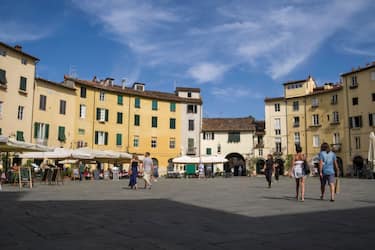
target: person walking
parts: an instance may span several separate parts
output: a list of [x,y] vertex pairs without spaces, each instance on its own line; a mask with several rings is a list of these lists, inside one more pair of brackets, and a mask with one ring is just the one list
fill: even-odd
[[201,162],[200,161],[198,168],[198,178],[200,179],[204,179],[205,177],[205,173],[204,164]]
[[143,161],[143,167],[142,165],[143,171],[143,173],[144,187],[146,190],[147,186],[150,190],[152,185],[151,182],[151,177],[153,173],[153,162],[151,158],[150,159],[150,154],[151,153],[147,152],[145,153],[145,157]]
[[128,172],[129,172],[130,176],[129,185],[131,189],[137,189],[137,181],[138,171],[139,163],[137,155],[133,154],[130,164]]
[[275,172],[275,180],[278,181],[279,181],[280,169],[280,167],[278,162],[276,159],[275,164],[274,170]]
[[266,180],[268,183],[268,188],[271,188],[272,179],[272,175],[274,171],[275,167],[275,162],[274,164],[273,158],[271,154],[268,154],[267,159],[265,163],[264,171],[266,179]]
[[302,147],[298,145],[296,145],[296,153],[293,157],[292,165],[292,169],[290,175],[294,177],[296,182],[296,198],[298,201],[299,197],[299,193],[301,193],[300,197],[301,201],[304,201],[305,189],[305,178],[306,174],[304,170],[305,156],[302,152]]
[[328,182],[330,189],[331,200],[330,198],[331,203],[335,200],[335,169],[339,174],[338,162],[337,164],[336,154],[330,150],[329,144],[325,142],[321,145],[321,151],[319,155],[319,158],[320,162],[319,166],[321,181],[321,194],[320,199],[323,200],[325,191],[325,187]]

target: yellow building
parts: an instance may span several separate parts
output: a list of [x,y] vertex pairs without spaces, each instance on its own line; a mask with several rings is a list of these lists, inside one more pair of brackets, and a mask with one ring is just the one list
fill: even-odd
[[348,153],[345,159],[351,165],[361,166],[368,157],[369,139],[369,135],[371,131],[375,131],[375,61],[363,67],[353,68],[352,70],[341,75],[341,80],[343,84],[343,88],[345,100],[346,117],[344,118],[345,124],[345,135],[348,141],[349,142],[345,145],[345,149]]
[[32,132],[33,96],[35,73],[35,67],[39,59],[22,51],[22,47],[18,46],[12,47],[4,43],[0,42],[0,134],[13,137],[20,141],[30,142]]
[[72,144],[74,139],[76,108],[76,90],[71,84],[70,86],[66,84],[52,82],[41,78],[36,78],[34,94],[33,119],[32,125],[33,131],[33,143],[54,147],[72,148]]
[[[74,147],[88,147],[98,149],[107,149],[132,153],[142,155],[146,152],[150,152],[155,164],[162,167],[161,172],[165,171],[169,161],[173,158],[180,155],[182,129],[181,122],[182,105],[189,103],[201,104],[201,98],[195,99],[180,97],[176,94],[145,90],[145,84],[139,83],[134,83],[132,87],[119,86],[114,84],[114,80],[110,78],[100,81],[95,78],[91,81],[77,79],[65,76],[65,84],[72,86],[74,85],[77,91],[76,110],[76,123],[75,138],[73,143]],[[196,129],[198,136],[201,129]]]

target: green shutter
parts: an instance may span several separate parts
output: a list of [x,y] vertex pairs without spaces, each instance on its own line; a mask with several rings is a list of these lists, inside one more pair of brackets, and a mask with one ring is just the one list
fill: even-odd
[[118,112],[117,115],[117,122],[118,124],[122,124],[123,122],[123,116],[122,112]]
[[176,110],[176,103],[172,102],[174,103],[170,103],[170,110],[171,112],[175,112]]
[[0,84],[4,84],[5,85],[7,83],[6,78],[6,71],[1,69],[0,70]]
[[210,148],[206,148],[206,155],[211,155],[212,153],[212,149]]
[[122,95],[118,95],[118,102],[116,102],[120,105],[123,105],[123,96]]
[[122,145],[122,134],[116,134],[116,145],[118,146]]
[[98,131],[95,131],[95,144],[98,144]]
[[135,126],[139,126],[140,124],[140,116],[139,115],[135,115],[134,118],[134,124]]
[[152,117],[152,127],[155,128],[157,127],[157,117]]
[[152,110],[157,110],[158,108],[158,104],[157,100],[152,100]]
[[172,118],[170,118],[170,129],[175,129],[176,127],[176,119]]
[[39,125],[39,123],[35,122],[34,125],[34,138],[38,138],[37,137]]
[[109,110],[107,109],[105,109],[105,121],[109,122],[108,121],[109,117]]
[[59,126],[58,129],[58,139],[60,142],[64,142],[66,140],[65,133],[65,127],[63,126]]
[[19,86],[20,90],[26,91],[26,87],[27,87],[26,83],[27,79],[26,78],[21,76],[20,79],[20,88]]
[[45,138],[48,139],[49,135],[49,124],[45,124]]
[[104,140],[104,144],[107,145],[108,145],[108,132],[105,132]]
[[17,131],[16,134],[16,140],[19,141],[25,141],[23,135],[23,131]]
[[140,108],[140,99],[141,98],[137,97],[135,99],[135,108]]
[[100,110],[98,107],[96,110],[96,120],[99,120],[100,118]]

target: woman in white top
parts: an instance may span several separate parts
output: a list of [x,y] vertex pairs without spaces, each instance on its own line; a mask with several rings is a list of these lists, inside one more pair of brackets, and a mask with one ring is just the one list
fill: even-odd
[[296,147],[296,153],[293,158],[292,164],[292,168],[290,173],[291,174],[289,175],[294,177],[296,181],[296,199],[298,200],[299,196],[299,192],[301,189],[301,201],[304,201],[305,187],[305,177],[306,175],[303,167],[305,159],[304,153],[303,155],[302,153],[302,149],[298,144]]

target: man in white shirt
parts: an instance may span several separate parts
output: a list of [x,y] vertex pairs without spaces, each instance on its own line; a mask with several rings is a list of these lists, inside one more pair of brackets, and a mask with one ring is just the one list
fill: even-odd
[[145,157],[143,161],[143,179],[145,183],[145,189],[148,187],[150,190],[152,185],[150,179],[152,174],[153,168],[153,162],[151,158],[150,159],[150,154],[151,153],[147,152],[145,153]]

